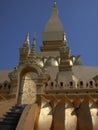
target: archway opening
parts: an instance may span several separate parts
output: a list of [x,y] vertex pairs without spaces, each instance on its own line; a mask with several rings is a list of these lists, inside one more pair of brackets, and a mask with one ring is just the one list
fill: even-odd
[[22,71],[20,75],[20,79],[19,92],[18,102],[21,104],[31,104],[35,102],[36,100],[36,80],[38,79],[38,75],[36,71],[32,69],[30,70],[31,69],[26,69]]

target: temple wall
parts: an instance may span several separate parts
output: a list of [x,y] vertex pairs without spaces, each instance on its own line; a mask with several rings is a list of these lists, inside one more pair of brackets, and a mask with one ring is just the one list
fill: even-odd
[[25,81],[27,80],[23,81],[23,85],[22,83],[23,87],[23,92],[21,100],[22,105],[23,104],[33,104],[31,103],[35,102],[36,96],[35,98],[36,90],[35,92],[36,88],[36,85],[33,80],[27,81],[29,80]]
[[38,123],[38,130],[50,130],[52,122],[52,110],[50,105],[47,101],[43,100],[41,106],[39,118]]
[[[65,130],[78,130],[76,129],[77,127],[77,116],[74,110],[75,110],[74,106],[73,105],[69,103],[65,109]],[[66,105],[66,104],[65,103],[65,105]]]
[[[69,101],[66,101],[66,98],[63,97],[63,100],[62,98],[57,101],[57,105],[54,107],[50,107],[49,102],[50,102],[51,105],[51,98],[48,102],[42,101],[39,117],[38,124],[38,130],[70,130],[87,130],[85,129],[92,130],[98,130],[98,122],[97,124],[98,118],[98,106],[96,102],[92,101],[92,105],[89,98],[87,97],[82,100],[81,101],[78,105],[73,103],[74,101],[75,100],[71,101],[69,98]],[[47,100],[47,99],[49,100],[49,98],[45,99]]]
[[92,108],[90,109],[92,121],[93,129],[94,130],[98,130],[98,114],[97,116],[98,110],[96,108]]
[[90,111],[92,120],[93,130],[98,130],[98,105],[96,103],[92,102],[92,104],[90,106]]
[[[93,124],[90,111],[89,106],[89,101],[90,100],[86,99],[80,104],[80,106],[77,112],[77,118],[78,130],[87,130],[85,129],[89,130],[93,130]],[[94,116],[94,118],[95,118],[95,117]]]
[[56,129],[60,130],[64,130],[65,124],[64,126],[65,116],[65,103],[61,100],[57,105],[55,108],[53,115],[53,119],[52,130],[58,130]]

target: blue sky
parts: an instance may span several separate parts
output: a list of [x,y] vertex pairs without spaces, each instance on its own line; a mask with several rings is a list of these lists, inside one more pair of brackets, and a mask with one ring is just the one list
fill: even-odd
[[[0,62],[0,70],[8,69],[12,69],[16,66],[18,65],[19,55],[19,48],[22,47],[25,37],[25,36],[29,31],[30,37],[30,41],[32,44],[33,37],[36,32],[37,42],[37,49],[39,52],[39,46],[43,45],[42,44],[42,39],[41,35],[44,29],[45,25],[51,14],[51,12],[53,4],[53,0],[40,0],[42,1],[36,0],[0,0]],[[81,55],[81,58],[84,64],[84,65],[91,66],[98,66],[98,0],[57,0],[57,5],[59,12],[59,16],[62,22],[65,31],[67,35],[67,40],[73,55]]]

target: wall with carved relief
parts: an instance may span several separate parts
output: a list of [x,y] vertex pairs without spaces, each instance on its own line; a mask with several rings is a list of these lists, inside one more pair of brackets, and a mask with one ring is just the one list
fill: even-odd
[[19,92],[20,94],[19,98],[19,102],[21,102],[23,104],[31,104],[36,101],[36,83],[35,82],[37,78],[37,74],[33,72],[28,72],[30,73],[26,73],[22,78]]

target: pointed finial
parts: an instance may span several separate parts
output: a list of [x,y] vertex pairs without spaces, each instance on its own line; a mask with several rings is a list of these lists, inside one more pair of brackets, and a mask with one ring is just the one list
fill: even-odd
[[32,46],[30,55],[29,56],[30,58],[34,58],[35,60],[36,56],[36,35],[34,35]]
[[33,45],[36,45],[36,33],[33,38]]
[[66,41],[66,36],[65,31],[63,35],[63,40]]
[[33,40],[31,52],[34,54],[36,53],[36,35],[34,35]]
[[54,5],[52,6],[56,7],[56,0],[54,0]]
[[29,32],[26,36],[24,44],[28,44],[29,46]]
[[29,41],[29,32],[26,36],[25,42],[26,41],[30,42]]

